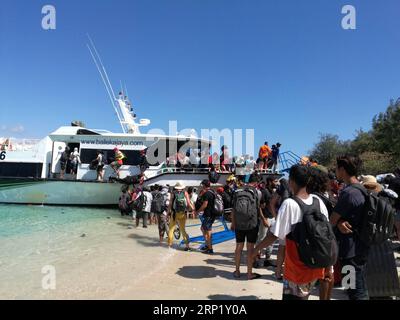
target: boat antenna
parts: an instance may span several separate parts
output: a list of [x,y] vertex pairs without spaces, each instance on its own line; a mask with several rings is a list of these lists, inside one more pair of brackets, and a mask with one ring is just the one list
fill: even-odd
[[128,91],[126,85],[127,84],[124,84],[124,88],[126,95],[128,98],[129,100],[129,96]]
[[[124,134],[126,132],[122,122],[121,117],[115,104],[117,99],[116,98],[113,90],[107,73],[101,59],[100,55],[99,55],[93,42],[88,33],[87,35],[93,48],[93,51],[90,47],[88,43],[87,45],[88,49],[96,66],[101,77],[104,85],[107,91],[109,97],[119,121]],[[101,70],[100,65],[102,66],[103,72]],[[94,49],[95,55],[93,52]],[[97,60],[96,58],[97,55]]]
[[126,95],[123,88],[122,80],[120,80],[120,86],[122,95],[123,93],[123,99],[125,95]]
[[108,74],[105,68],[100,55],[99,54],[94,43],[89,34],[87,34],[87,35],[96,55],[97,56],[103,71],[108,83],[109,87],[110,87],[113,94],[113,95],[114,100],[118,100],[117,99],[115,95],[113,89],[112,91],[112,86],[109,79]]

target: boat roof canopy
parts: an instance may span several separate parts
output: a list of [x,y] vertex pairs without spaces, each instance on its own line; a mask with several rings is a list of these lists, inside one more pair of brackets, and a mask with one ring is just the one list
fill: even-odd
[[137,135],[122,133],[114,133],[106,130],[94,129],[88,129],[83,127],[75,126],[62,126],[50,134],[49,136],[53,141],[57,140],[62,141],[66,139],[70,140],[71,136],[101,136],[111,138],[132,138],[134,137],[142,140],[145,139],[150,139],[155,141],[164,140],[176,140],[179,142],[185,141],[188,142],[190,141],[203,144],[209,145],[213,144],[211,140],[193,136],[178,135],[174,136],[153,134],[135,134]]
[[85,128],[76,126],[64,126],[59,128],[55,131],[50,134],[50,136],[55,135],[97,135],[108,134],[112,132],[106,130],[90,129]]

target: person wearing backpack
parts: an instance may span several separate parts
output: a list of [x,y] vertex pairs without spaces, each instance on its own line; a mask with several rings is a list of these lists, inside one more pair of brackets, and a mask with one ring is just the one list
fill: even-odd
[[193,210],[192,204],[191,204],[188,193],[185,190],[185,186],[181,182],[177,182],[171,194],[168,210],[168,215],[170,218],[169,230],[168,235],[168,246],[171,247],[173,241],[175,228],[177,223],[179,225],[179,229],[183,237],[185,244],[185,251],[190,251],[188,234],[187,234],[185,229],[186,221],[186,210]]
[[158,186],[158,190],[153,194],[152,210],[156,216],[158,227],[160,244],[163,243],[163,238],[164,240],[165,233],[168,233],[167,210],[169,204],[168,197],[169,193],[167,187]]
[[261,192],[256,188],[259,181],[259,175],[252,173],[249,178],[249,183],[237,189],[234,194],[233,198],[232,219],[231,230],[235,232],[236,239],[235,260],[235,265],[234,278],[240,278],[240,268],[241,256],[246,239],[247,241],[247,276],[248,280],[256,279],[261,277],[261,275],[252,272],[254,262],[257,255],[258,250],[253,258],[255,244],[257,240],[259,227],[259,217],[262,221],[266,221],[263,215],[261,207]]
[[131,209],[129,204],[131,197],[130,193],[129,192],[129,186],[125,185],[121,188],[122,193],[120,197],[119,198],[119,209],[122,217],[126,215],[129,216],[132,210]]
[[116,177],[119,178],[120,176],[120,169],[123,164],[124,164],[124,160],[126,160],[126,158],[125,154],[116,147],[113,150],[115,154],[115,161],[113,161],[110,165],[110,166],[114,171],[116,173]]
[[[256,244],[259,244],[265,237],[270,226],[274,219],[271,208],[271,200],[279,182],[278,180],[271,177],[267,177],[266,184],[262,183],[259,184],[259,189],[261,193],[261,200],[260,202],[263,213],[264,219],[259,218],[259,228],[257,240]],[[263,262],[263,267],[276,267],[276,264],[271,261],[271,257],[273,249],[272,246],[266,248],[265,252],[265,258]],[[261,261],[261,256],[263,252],[259,252],[258,258],[254,263],[254,268],[259,268]]]
[[201,195],[201,206],[197,211],[196,209],[195,215],[199,214],[199,213],[203,212],[202,219],[201,228],[205,241],[205,245],[202,249],[203,253],[208,254],[214,254],[212,243],[212,226],[215,221],[216,217],[213,212],[213,208],[216,195],[215,191],[211,190],[210,186],[211,186],[210,180],[205,179],[201,183],[202,190]]
[[62,152],[59,160],[61,169],[60,174],[60,179],[64,179],[64,176],[70,160],[70,148],[67,146],[66,145],[64,152]]
[[[153,185],[151,186],[150,187],[150,192],[152,196],[151,207],[149,214],[149,225],[156,224],[156,214],[155,210],[157,210],[155,207],[156,204],[155,197],[157,195],[159,187],[158,185]],[[160,210],[159,207],[158,210]]]
[[366,280],[366,267],[369,250],[369,246],[362,241],[354,230],[358,230],[362,219],[365,214],[364,207],[366,201],[362,192],[359,188],[360,184],[357,178],[362,164],[360,158],[356,156],[345,155],[336,158],[336,175],[338,179],[344,182],[347,186],[340,192],[338,200],[330,220],[333,226],[338,227],[339,256],[342,267],[346,266],[350,266],[354,267],[355,273],[355,288],[351,288],[347,290],[348,295],[350,300],[368,300],[369,298]]
[[257,251],[272,244],[278,239],[285,240],[286,247],[285,260],[285,265],[283,277],[283,300],[307,300],[315,284],[318,279],[332,279],[332,271],[330,267],[336,259],[336,240],[334,236],[333,231],[328,219],[328,211],[322,200],[318,196],[307,193],[307,185],[310,177],[308,167],[300,165],[295,165],[291,167],[289,174],[289,184],[294,196],[285,200],[280,207],[274,224],[263,241],[256,248]]
[[133,208],[136,212],[136,227],[140,226],[139,225],[140,219],[144,220],[143,221],[143,228],[147,228],[148,217],[151,210],[152,195],[151,194],[147,188],[146,187],[141,190],[136,191],[136,197],[134,201],[133,202]]

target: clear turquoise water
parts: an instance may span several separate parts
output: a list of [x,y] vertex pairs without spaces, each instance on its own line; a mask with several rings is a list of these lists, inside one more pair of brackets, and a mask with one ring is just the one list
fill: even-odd
[[[134,288],[137,283],[155,278],[159,280],[159,271],[174,255],[177,250],[168,250],[165,245],[159,246],[158,227],[153,225],[146,229],[135,227],[131,218],[121,217],[118,210],[68,207],[0,205],[0,299],[76,299],[109,298],[127,288]],[[56,271],[57,290],[44,290],[42,283],[44,266],[53,266]],[[198,225],[192,231],[196,235],[200,233]]]
[[73,232],[84,231],[87,226],[94,222],[100,222],[110,218],[118,218],[119,215],[117,210],[107,209],[80,208],[72,207],[29,206],[11,205],[0,205],[0,239],[12,237],[26,236],[39,233],[48,232],[52,233],[60,231]]
[[[45,294],[41,288],[42,268],[47,265],[54,265],[61,276],[76,281],[78,276],[70,274],[83,265],[90,263],[107,252],[118,252],[118,244],[127,240],[127,227],[131,228],[131,220],[121,218],[118,210],[68,207],[28,206],[9,205],[0,205],[0,298],[17,298],[28,299],[32,297],[40,297]],[[69,290],[67,284],[65,290]]]

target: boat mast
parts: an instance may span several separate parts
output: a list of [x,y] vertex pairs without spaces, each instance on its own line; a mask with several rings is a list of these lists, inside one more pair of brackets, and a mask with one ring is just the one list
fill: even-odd
[[[93,49],[93,51],[90,47],[88,43],[87,46],[94,62],[102,79],[104,85],[106,89],[111,102],[115,112],[117,116],[121,126],[123,133],[126,133],[125,126],[124,128],[123,122],[116,106],[116,102],[117,100],[116,98],[106,70],[103,64],[100,56],[98,53],[93,41],[92,40],[88,33],[87,36]],[[101,65],[102,69],[101,71],[99,64]]]
[[125,85],[125,91],[122,81],[120,81],[121,91],[117,99],[115,95],[105,67],[92,39],[87,35],[90,42],[91,46],[87,45],[90,52],[98,70],[100,74],[106,89],[124,133],[140,134],[139,127],[146,126],[150,124],[150,120],[146,119],[141,119],[137,124],[135,120],[136,116],[128,98],[127,90]]

